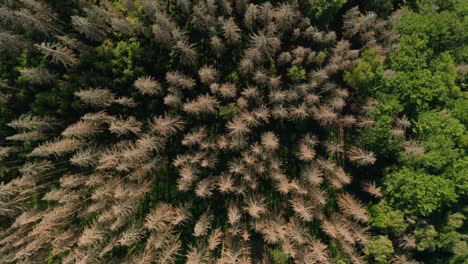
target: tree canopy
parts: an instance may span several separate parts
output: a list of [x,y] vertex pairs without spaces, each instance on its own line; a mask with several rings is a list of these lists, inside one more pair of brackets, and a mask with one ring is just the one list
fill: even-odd
[[40,0],[0,1],[0,263],[423,263],[465,263],[468,258],[467,230],[468,160],[467,110],[468,2],[461,0],[329,0],[254,1],[244,0],[87,0],[65,1]]

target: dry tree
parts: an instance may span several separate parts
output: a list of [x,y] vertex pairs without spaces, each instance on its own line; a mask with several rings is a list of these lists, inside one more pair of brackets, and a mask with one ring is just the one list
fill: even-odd
[[265,201],[265,198],[257,195],[253,195],[249,197],[248,197],[246,201],[245,200],[246,205],[245,205],[244,209],[251,217],[255,218],[259,218],[262,214],[266,214],[267,212]]
[[397,127],[401,129],[406,129],[410,127],[411,126],[411,122],[410,121],[406,116],[402,116],[401,118],[396,118],[395,123],[396,127]]
[[258,7],[256,4],[250,3],[247,7],[244,14],[243,22],[246,27],[250,30],[252,30],[255,25],[256,21],[258,17]]
[[129,133],[138,134],[142,131],[142,127],[143,123],[137,120],[136,119],[136,118],[132,116],[126,119],[117,118],[111,121],[109,127],[109,131],[112,133],[119,135],[119,136],[129,134]]
[[175,216],[175,209],[170,205],[165,203],[161,203],[156,207],[148,214],[146,216],[144,225],[146,229],[160,231],[167,230],[174,224]]
[[106,37],[107,33],[106,34],[106,29],[100,25],[95,23],[89,22],[87,18],[82,17],[78,16],[72,16],[71,19],[72,24],[76,29],[79,32],[83,34],[90,39],[94,41],[101,41]]
[[52,128],[57,125],[58,122],[56,118],[46,116],[40,117],[42,116],[27,115],[25,115],[8,123],[7,125],[12,128],[22,130],[32,130],[41,131],[46,130]]
[[151,130],[151,131],[164,137],[168,137],[173,135],[184,128],[185,124],[181,117],[177,116],[166,115],[162,116],[154,117],[151,123],[150,122]]
[[333,155],[334,155],[345,152],[344,151],[344,147],[342,143],[340,142],[326,141],[325,144],[324,144],[327,151],[329,153]]
[[198,74],[201,82],[205,84],[210,84],[217,81],[219,77],[219,72],[214,67],[209,65],[206,65],[199,69]]
[[14,148],[12,147],[4,147],[0,146],[0,161],[4,158],[9,156],[9,154],[13,152]]
[[198,58],[198,54],[195,48],[195,44],[190,44],[182,40],[178,40],[174,47],[176,53],[179,57],[179,62],[183,65],[191,66],[195,66],[197,63]]
[[49,72],[47,69],[39,67],[35,67],[31,68],[25,68],[21,70],[20,71],[22,77],[24,78],[28,81],[35,84],[50,84],[56,77],[56,75]]
[[411,235],[406,234],[400,239],[399,246],[402,248],[406,250],[410,250],[416,248],[416,239]]
[[219,88],[219,94],[220,94],[222,98],[234,98],[236,97],[237,89],[235,85],[231,83],[223,83]]
[[43,140],[47,138],[47,137],[43,132],[37,131],[30,131],[26,132],[18,133],[16,134],[11,136],[5,137],[6,140],[13,141],[29,141],[31,142]]
[[227,123],[226,127],[227,127],[229,131],[229,135],[233,136],[234,137],[240,137],[244,136],[250,132],[251,131],[250,129],[244,122],[241,118],[237,118]]
[[150,76],[143,76],[134,81],[134,87],[143,95],[156,95],[160,94],[162,90],[160,85],[158,81],[154,80],[154,78]]
[[80,138],[93,136],[94,135],[98,133],[102,130],[99,126],[99,124],[95,122],[81,120],[67,127],[61,134],[62,136],[67,137],[76,137]]
[[257,33],[259,34],[254,33],[254,34],[250,36],[250,46],[261,54],[261,56],[265,56],[266,58],[271,59],[275,56],[276,52],[281,48],[281,41],[277,37],[266,34],[262,32]]
[[95,166],[97,163],[98,151],[93,148],[87,148],[77,151],[70,159],[70,163],[74,165],[84,167]]
[[114,102],[117,104],[125,107],[132,108],[136,107],[137,104],[133,98],[129,97],[118,97],[120,98],[116,98]]
[[214,263],[213,256],[212,257],[210,250],[209,252],[209,248],[202,244],[198,244],[197,246],[190,245],[188,251],[186,255],[186,263],[189,264],[203,264]]
[[195,195],[201,198],[207,198],[213,195],[213,190],[215,187],[214,183],[214,179],[210,178],[206,178],[200,181],[199,181],[195,189]]
[[409,256],[404,254],[402,255],[397,255],[392,258],[392,263],[397,264],[415,264],[420,263],[410,258],[412,257]]
[[358,200],[351,195],[347,193],[343,193],[338,196],[338,204],[340,208],[343,213],[349,215],[358,221],[367,222],[368,218],[368,216],[366,210],[361,204]]
[[234,192],[235,188],[234,180],[230,174],[224,174],[220,175],[217,182],[216,182],[219,192],[224,193]]
[[78,63],[78,60],[77,60],[75,55],[72,50],[71,50],[65,46],[59,43],[46,43],[44,42],[40,44],[34,44],[34,47],[37,49],[47,57],[50,57],[52,62],[55,63],[60,63],[64,66],[67,67],[72,66]]
[[183,108],[187,113],[196,114],[200,114],[215,113],[219,106],[219,101],[215,99],[215,98],[208,94],[204,94],[206,95],[201,95],[196,98],[195,100],[188,102],[184,104]]
[[[153,25],[152,29],[155,39],[156,42],[159,43],[169,46],[173,43],[172,34],[172,33],[177,27],[177,26],[174,22],[171,17],[170,17],[166,14],[162,12],[157,12],[155,24]],[[145,2],[149,4],[150,1],[147,0],[143,2]],[[147,9],[151,11],[152,8]],[[157,9],[157,7],[154,8]]]
[[232,17],[227,20],[223,22],[223,34],[228,44],[236,44],[240,41],[241,37],[241,30],[237,25]]
[[356,125],[357,127],[364,128],[372,126],[375,122],[374,120],[368,117],[363,116],[359,116]]
[[313,115],[316,120],[323,126],[331,125],[331,124],[335,122],[338,116],[336,112],[334,112],[332,108],[327,105],[323,105],[325,106],[320,106],[320,107],[313,110]]
[[44,157],[52,155],[58,156],[75,151],[83,144],[78,139],[68,138],[63,139],[56,139],[52,141],[47,142],[35,148],[31,152],[28,156],[33,157]]
[[279,145],[279,140],[277,136],[272,132],[267,132],[263,134],[262,133],[261,140],[262,146],[268,151],[274,151],[278,149]]
[[85,103],[90,105],[94,107],[106,107],[112,104],[115,100],[115,96],[110,90],[106,89],[94,88],[89,88],[91,89],[81,90],[73,94],[78,97]]
[[188,76],[176,71],[177,72],[167,72],[166,75],[166,80],[170,85],[183,89],[187,89],[189,90],[193,88],[196,84],[195,80],[191,78]]
[[313,220],[314,216],[314,211],[315,207],[312,202],[303,198],[299,197],[296,197],[292,199],[291,198],[290,202],[296,216],[300,218],[303,221],[309,222]]
[[113,30],[118,32],[123,35],[129,37],[134,35],[135,33],[134,27],[130,23],[130,22],[123,18],[112,17],[111,20],[111,26]]
[[19,52],[29,44],[30,46],[30,43],[20,35],[16,35],[9,32],[0,32],[0,50],[4,51],[13,52]]
[[[31,1],[22,1],[25,6],[26,7],[15,10],[13,10],[6,8],[1,8],[0,11],[2,18],[0,22],[1,23],[13,29],[21,28],[34,30],[43,34],[48,35],[55,33],[57,30],[57,28],[53,26],[54,18],[51,9],[47,8],[45,4],[43,3]],[[42,6],[39,8],[37,7]]]
[[372,152],[367,152],[355,146],[350,147],[347,152],[350,161],[354,162],[359,166],[365,166],[374,164],[376,160],[375,154]]
[[405,154],[413,156],[418,156],[423,155],[425,151],[423,146],[419,143],[412,140],[408,141],[407,140],[404,144],[404,150]]
[[382,192],[381,188],[377,186],[375,182],[368,182],[363,185],[363,190],[370,194],[371,195],[378,198],[382,196]]
[[204,236],[206,235],[211,226],[211,222],[213,221],[214,217],[212,213],[208,211],[205,211],[200,217],[194,227],[194,231],[193,234],[195,237]]

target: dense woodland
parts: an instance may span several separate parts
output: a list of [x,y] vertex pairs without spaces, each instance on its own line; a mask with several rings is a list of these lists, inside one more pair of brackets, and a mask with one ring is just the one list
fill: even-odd
[[468,156],[468,103],[467,99],[468,47],[468,0],[303,0],[273,1],[236,0],[0,0],[0,263],[275,263],[468,263]]

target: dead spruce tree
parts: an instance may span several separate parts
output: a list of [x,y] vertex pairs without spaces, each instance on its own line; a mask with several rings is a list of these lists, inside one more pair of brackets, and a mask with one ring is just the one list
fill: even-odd
[[[121,1],[118,7],[111,1],[72,1],[76,12],[65,22],[58,19],[44,1],[8,1],[0,8],[0,49],[17,53],[25,48],[43,64],[24,67],[19,72],[31,84],[58,87],[82,109],[66,118],[58,112],[56,118],[26,114],[9,123],[19,134],[7,136],[10,145],[0,147],[0,158],[6,159],[15,153],[21,153],[21,164],[7,167],[11,177],[0,183],[0,257],[6,263],[42,263],[47,260],[71,263],[270,263],[267,248],[279,248],[294,263],[334,263],[339,258],[355,263],[363,263],[363,250],[370,241],[366,225],[368,217],[365,207],[347,187],[353,180],[347,168],[372,165],[378,157],[348,141],[346,134],[372,125],[370,104],[350,105],[359,101],[354,92],[341,81],[343,73],[358,62],[362,50],[374,48],[382,58],[394,45],[395,36],[388,21],[379,19],[375,14],[361,14],[355,7],[344,16],[343,34],[319,29],[311,23],[297,1],[203,1]],[[163,68],[153,65],[129,65],[143,69],[125,84],[102,78],[74,84],[66,78],[91,65],[82,66],[80,60],[87,57],[100,47],[124,43],[131,38],[167,59]],[[372,182],[364,187],[373,196],[380,196],[380,189]],[[396,129],[406,129],[410,123],[403,117],[396,121]],[[41,33],[26,41],[28,35],[22,29],[30,29]],[[406,148],[408,153],[421,153],[411,141]],[[303,74],[290,74],[295,69]],[[122,76],[114,72],[115,80]]]

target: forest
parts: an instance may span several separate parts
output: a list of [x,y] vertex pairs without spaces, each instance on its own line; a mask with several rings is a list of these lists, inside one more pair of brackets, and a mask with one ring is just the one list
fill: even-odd
[[468,264],[468,86],[468,1],[461,0],[0,0],[0,263],[33,263],[245,264],[396,263]]

